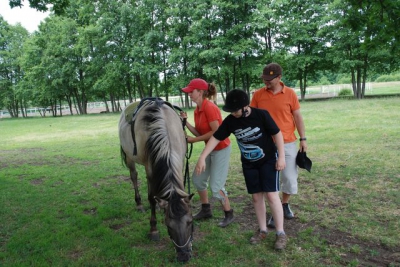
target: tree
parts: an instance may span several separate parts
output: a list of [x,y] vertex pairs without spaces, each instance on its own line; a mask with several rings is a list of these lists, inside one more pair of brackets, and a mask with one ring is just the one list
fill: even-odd
[[352,79],[352,84],[354,96],[359,99],[363,98],[365,94],[365,84],[372,66],[382,66],[382,62],[389,62],[394,63],[395,67],[391,66],[391,69],[398,67],[398,59],[392,60],[393,55],[398,54],[399,35],[398,30],[400,10],[400,2],[388,0],[374,1],[343,0],[333,2],[330,6],[330,12],[323,27],[327,43],[332,44],[330,50],[333,56],[334,64],[338,66],[342,72],[350,72]]
[[279,33],[276,38],[281,47],[288,55],[283,65],[288,75],[284,77],[291,77],[299,81],[300,85],[301,99],[305,98],[307,83],[310,78],[315,76],[320,69],[320,63],[324,57],[323,40],[318,39],[318,35],[321,19],[325,13],[327,8],[323,1],[318,1],[284,0],[277,10],[279,27]]
[[24,73],[21,67],[21,58],[23,54],[23,45],[29,35],[26,29],[19,25],[14,26],[10,25],[0,16],[0,105],[5,107],[12,117],[19,117],[19,112],[20,110],[23,117],[27,116],[24,111],[27,106],[29,98],[24,89],[20,83],[24,77]]
[[[28,0],[29,4],[30,7],[42,12],[50,10],[48,6],[53,6],[52,9],[54,10],[55,14],[60,15],[64,13],[65,9],[65,8],[69,6],[69,0]],[[24,6],[23,1],[26,1],[24,0],[9,0],[9,4],[11,8],[15,8]]]

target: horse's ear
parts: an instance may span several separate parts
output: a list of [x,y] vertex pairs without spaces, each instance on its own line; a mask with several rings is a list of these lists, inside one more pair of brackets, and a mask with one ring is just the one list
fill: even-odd
[[182,201],[188,204],[189,204],[191,200],[194,195],[195,194],[192,194],[186,197],[181,199]]
[[167,209],[168,201],[161,199],[160,198],[155,196],[156,197],[154,197],[156,201],[160,207],[161,208],[165,209],[166,207]]

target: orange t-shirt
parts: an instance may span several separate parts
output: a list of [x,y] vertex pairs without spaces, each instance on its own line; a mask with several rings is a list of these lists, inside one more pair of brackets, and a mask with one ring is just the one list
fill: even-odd
[[[201,107],[197,107],[194,112],[195,128],[200,135],[203,135],[211,131],[211,127],[210,127],[209,123],[217,120],[220,126],[222,122],[222,116],[220,111],[218,107],[213,103],[207,99],[204,99]],[[230,144],[230,140],[231,139],[227,138],[221,141],[217,145],[214,150],[220,150],[229,146]]]
[[251,101],[250,106],[257,108],[264,109],[268,111],[280,129],[283,135],[284,141],[286,143],[294,142],[297,139],[295,133],[296,127],[292,112],[300,108],[298,98],[294,90],[286,86],[281,82],[281,84],[283,87],[282,91],[274,95],[272,92],[265,87],[259,89],[254,93]]

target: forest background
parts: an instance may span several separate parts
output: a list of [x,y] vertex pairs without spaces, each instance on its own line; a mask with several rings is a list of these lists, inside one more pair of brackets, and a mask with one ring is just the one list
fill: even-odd
[[[28,5],[38,10],[50,9],[51,13],[39,26],[39,30],[31,34],[20,25],[9,25],[0,15],[0,109],[6,109],[12,117],[25,116],[28,107],[55,107],[67,104],[72,114],[74,109],[79,114],[87,114],[87,102],[92,101],[103,101],[110,104],[106,109],[113,112],[120,111],[119,100],[124,99],[131,101],[145,97],[181,95],[181,89],[193,78],[199,77],[216,84],[223,98],[227,92],[235,88],[242,88],[248,92],[263,85],[260,77],[263,67],[270,62],[279,62],[284,69],[283,80],[287,85],[300,88],[301,100],[305,95],[307,86],[319,84],[350,83],[354,98],[364,99],[366,82],[400,80],[400,50],[399,46],[400,34],[400,1],[388,0],[376,0],[362,1],[355,0],[313,1],[278,0],[274,1],[256,0],[231,1],[153,0],[136,1],[48,0],[30,1],[10,0],[10,6]],[[184,95],[184,106],[190,106],[189,99]],[[53,117],[62,114],[53,108]]]

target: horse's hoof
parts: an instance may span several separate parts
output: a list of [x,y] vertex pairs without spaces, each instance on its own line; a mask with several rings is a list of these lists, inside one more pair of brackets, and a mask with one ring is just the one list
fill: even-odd
[[148,238],[153,241],[158,241],[160,240],[160,236],[158,231],[156,232],[152,232],[148,233]]
[[145,211],[144,207],[142,205],[138,205],[140,206],[137,206],[137,210],[144,213]]

